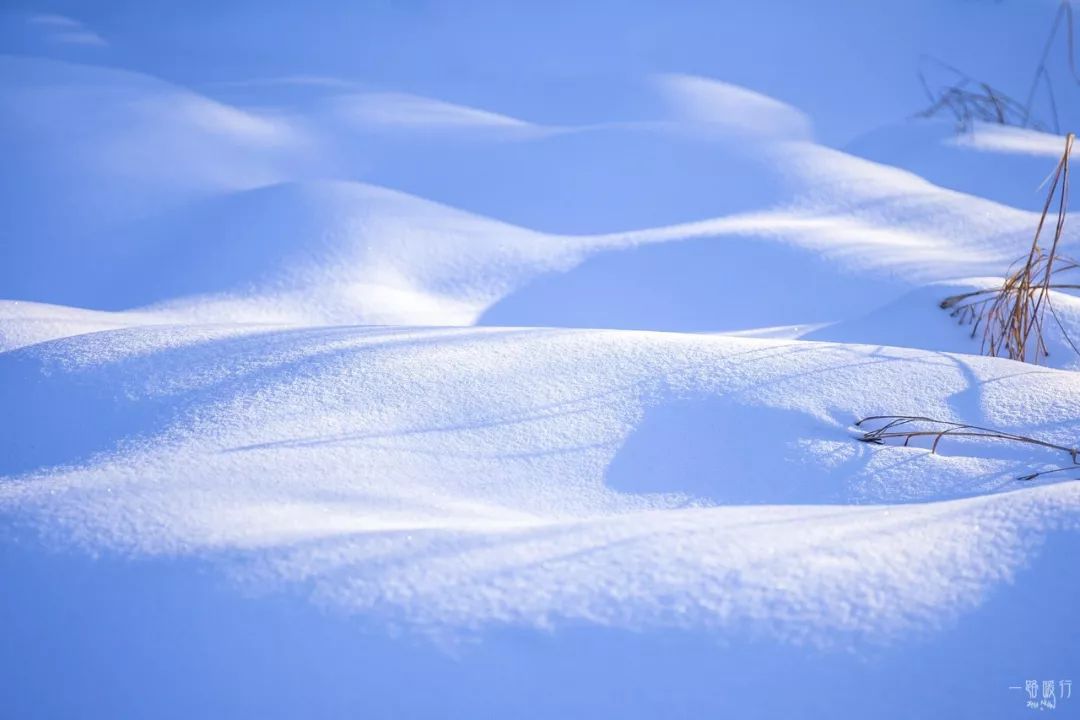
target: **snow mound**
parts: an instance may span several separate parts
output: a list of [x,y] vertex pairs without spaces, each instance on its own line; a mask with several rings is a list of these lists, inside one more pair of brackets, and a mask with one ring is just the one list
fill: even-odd
[[874,161],[905,168],[943,187],[971,193],[1014,207],[1030,210],[1041,209],[1046,190],[1042,184],[1064,151],[1064,137],[1023,128],[982,123],[977,123],[965,130],[958,130],[955,123],[941,120],[911,120],[905,124],[885,127],[864,135],[846,146],[847,151]]
[[[0,56],[0,121],[4,130],[0,142],[11,166],[6,176],[22,178],[22,197],[57,194],[96,221],[142,210],[184,195],[254,187],[286,177],[288,152],[304,145],[305,139],[299,130],[282,119],[242,110],[146,75],[121,70],[20,56]],[[72,132],[72,118],[78,118],[78,132]],[[30,209],[13,206],[13,212]]]
[[812,124],[804,114],[792,107],[775,99],[732,84],[695,76],[674,74],[661,76],[654,80],[667,101],[674,117],[687,120],[699,127],[728,136],[770,137],[791,141],[812,139]]
[[[463,324],[524,275],[567,262],[573,251],[565,241],[452,209],[400,193],[360,183],[314,182],[283,184],[222,196],[137,229],[140,235],[154,238],[154,246],[144,247],[116,269],[115,282],[108,283],[111,304],[120,308],[170,301],[212,316],[213,309],[251,305],[257,318],[261,302],[290,317],[339,322]],[[170,267],[168,276],[139,283],[151,267]],[[218,299],[182,301],[178,298],[213,295]],[[241,311],[221,310],[228,317]]]
[[87,268],[105,269],[147,239],[123,233],[125,224],[221,192],[257,187],[293,176],[302,164],[297,155],[311,150],[303,132],[282,119],[246,112],[142,74],[33,58],[0,55],[0,152],[6,160],[0,186],[5,198],[5,211],[0,219],[0,285],[3,297],[106,308],[85,290],[99,286],[101,277]]
[[[738,331],[761,327],[853,319],[853,308],[886,304],[927,283],[1000,272],[1026,251],[1039,215],[937,187],[912,174],[809,143],[780,143],[770,148],[778,178],[789,184],[796,199],[786,206],[681,225],[597,237],[592,246],[598,249],[573,269],[544,274],[494,305],[482,318],[483,324],[610,327],[634,329]],[[1075,233],[1069,229],[1064,247],[1076,247]]]
[[397,324],[590,326],[666,330],[732,330],[851,319],[851,306],[885,304],[924,283],[997,272],[1022,253],[1037,216],[938,188],[910,174],[809,144],[776,146],[778,174],[804,193],[786,207],[646,230],[594,235],[552,235],[522,228],[368,184],[344,182],[292,182],[221,195],[134,224],[114,236],[120,246],[108,269],[63,286],[84,305],[116,309],[165,303],[171,314],[206,321]]
[[398,132],[437,131],[459,131],[505,132],[508,137],[535,135],[551,131],[517,118],[462,105],[404,93],[357,93],[336,96],[330,100],[330,115],[347,128],[362,130],[373,129]]
[[0,506],[90,546],[157,554],[239,551],[242,576],[304,585],[325,601],[443,630],[508,622],[532,624],[586,620],[621,626],[754,624],[775,633],[823,642],[835,631],[880,637],[958,613],[1023,563],[1030,538],[1073,517],[1080,499],[1077,481],[1019,484],[1016,475],[1060,461],[1050,452],[954,441],[933,455],[926,449],[869,446],[856,441],[852,422],[867,414],[917,412],[1016,430],[1036,426],[1046,439],[1065,443],[1079,433],[1080,384],[1073,373],[1049,370],[1018,373],[1010,361],[884,347],[611,331],[311,327],[243,332],[231,326],[165,326],[93,333],[39,344],[0,354],[0,380],[10,412],[0,428],[11,449],[1,461]]
[[[938,187],[911,173],[813,144],[805,116],[787,105],[733,85],[690,76],[664,76],[653,81],[667,105],[660,121],[573,127],[499,140],[464,131],[480,123],[535,126],[493,113],[411,96],[347,92],[333,99],[343,108],[362,99],[361,125],[435,123],[449,132],[394,141],[377,127],[344,137],[321,126],[320,114],[273,116],[238,110],[141,75],[50,62],[8,57],[7,73],[19,76],[2,115],[21,133],[44,133],[10,141],[34,172],[90,178],[69,192],[28,185],[32,200],[15,205],[28,216],[11,233],[20,235],[43,210],[56,218],[70,193],[85,199],[92,184],[127,207],[106,227],[34,229],[33,240],[10,248],[0,276],[12,297],[115,311],[151,305],[165,308],[165,321],[596,327],[684,331],[744,331],[756,328],[853,320],[852,308],[883,306],[926,283],[997,274],[1022,253],[1037,219],[1030,213]],[[373,162],[372,176],[493,210],[468,212],[368,182],[309,180],[288,154],[310,145],[338,145]],[[707,218],[615,233],[555,234],[492,219],[532,213],[570,217],[569,202],[590,216],[604,216],[603,204],[624,219],[655,205]],[[119,166],[128,146],[184,156],[168,162]],[[243,169],[248,160],[274,171],[219,184],[198,173]],[[67,138],[55,117],[77,114],[87,120],[84,132]],[[420,173],[419,165],[451,168],[469,181]],[[1023,134],[991,147],[1035,142]],[[183,162],[202,168],[186,181]],[[70,156],[85,164],[73,169],[62,160]],[[168,165],[162,184],[150,177]]]
[[[865,136],[847,153],[816,142],[808,116],[784,102],[727,82],[688,75],[651,76],[638,115],[576,124],[343,81],[296,79],[292,104],[236,107],[148,76],[25,58],[0,58],[0,147],[12,160],[3,174],[11,211],[1,223],[0,305],[0,502],[4,525],[77,553],[142,561],[190,581],[189,564],[206,563],[251,590],[312,600],[376,627],[420,630],[445,639],[523,629],[642,631],[664,643],[675,629],[706,638],[763,637],[768,663],[800,642],[839,647],[897,646],[968,616],[985,630],[998,617],[985,609],[1016,578],[1056,616],[1066,615],[1076,590],[1036,563],[1043,541],[1070,557],[1080,516],[1080,481],[1066,473],[1016,478],[1068,462],[1055,448],[949,436],[937,448],[861,443],[861,417],[912,414],[986,426],[1072,448],[1080,434],[1080,366],[1065,337],[1080,337],[1080,299],[1054,293],[1048,368],[981,356],[970,331],[937,307],[945,295],[993,285],[1028,248],[1039,216],[1020,193],[1052,169],[1058,137],[980,126],[960,137],[933,123],[912,123]],[[1071,223],[1062,250],[1079,256]],[[1018,605],[994,611],[1015,621]]]

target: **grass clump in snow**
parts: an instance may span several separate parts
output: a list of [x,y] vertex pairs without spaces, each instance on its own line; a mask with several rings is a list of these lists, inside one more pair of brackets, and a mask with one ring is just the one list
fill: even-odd
[[1005,441],[1031,445],[1064,452],[1070,457],[1071,465],[1033,472],[1017,478],[1021,481],[1028,481],[1043,475],[1072,470],[1080,470],[1080,448],[1064,446],[1032,437],[974,425],[919,416],[893,415],[868,416],[856,422],[855,426],[861,428],[866,424],[882,423],[876,428],[864,431],[859,440],[870,444],[887,445],[889,440],[902,441],[902,446],[908,447],[914,439],[924,437],[933,439],[929,450],[935,454],[941,441],[947,437],[973,438]]
[[[1075,64],[1072,3],[1067,0],[1061,1],[1024,102],[1019,101],[987,83],[973,78],[955,67],[933,57],[925,56],[920,60],[918,77],[931,104],[916,117],[932,117],[947,113],[952,115],[961,129],[969,129],[974,121],[980,121],[1061,133],[1049,66],[1050,55],[1059,32],[1064,28],[1069,72],[1075,82],[1080,83],[1080,77]],[[1051,123],[1044,122],[1034,113],[1034,104],[1041,88],[1045,91]],[[933,90],[928,78],[929,65],[946,75],[949,81]]]
[[[926,118],[947,114],[952,115],[961,130],[969,129],[975,121],[979,121],[1039,129],[1045,129],[1041,123],[1032,120],[1030,108],[985,82],[975,79],[953,66],[931,57],[923,57],[920,63],[919,79],[931,104],[915,116]],[[931,89],[926,70],[926,65],[932,65],[943,71],[951,78],[951,82],[935,90]]]
[[[1080,263],[1061,254],[1059,250],[1066,217],[1069,180],[1069,161],[1075,135],[1071,133],[1066,137],[1065,150],[1052,175],[1048,195],[1029,251],[1019,268],[1012,272],[1000,287],[953,295],[942,301],[940,307],[947,309],[964,324],[972,324],[972,338],[982,329],[982,349],[985,354],[1023,361],[1037,362],[1049,354],[1044,336],[1045,316],[1048,310],[1068,344],[1080,355],[1080,350],[1072,341],[1053,308],[1050,290],[1080,290],[1080,284],[1060,281],[1061,274],[1078,269]],[[1047,249],[1040,244],[1044,226],[1056,197],[1057,208],[1054,235]]]

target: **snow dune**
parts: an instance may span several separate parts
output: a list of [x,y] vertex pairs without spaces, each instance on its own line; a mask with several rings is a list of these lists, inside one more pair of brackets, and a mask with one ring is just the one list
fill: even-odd
[[[449,639],[489,638],[505,628],[560,631],[585,626],[651,633],[684,630],[824,647],[886,648],[982,614],[989,599],[1038,562],[1041,543],[1075,545],[1080,485],[1065,473],[1019,484],[1017,476],[1066,462],[1063,453],[1001,443],[946,438],[938,451],[860,444],[854,422],[867,415],[914,414],[990,426],[1072,447],[1080,436],[1078,364],[1055,329],[1046,368],[979,356],[978,341],[936,305],[946,295],[994,282],[1028,246],[1038,217],[1016,188],[1043,180],[1060,137],[979,128],[971,140],[946,141],[938,124],[916,124],[861,139],[849,153],[816,144],[808,117],[779,101],[727,83],[681,75],[654,77],[655,119],[547,127],[497,112],[401,93],[358,93],[352,86],[311,112],[239,109],[136,74],[19,58],[0,60],[0,128],[17,161],[4,182],[17,190],[0,267],[0,453],[0,513],[55,547],[136,560],[202,559],[245,589],[300,595],[368,622]],[[1059,586],[1043,572],[1031,580],[1060,611],[1076,598],[1075,578]],[[1080,300],[1056,294],[1064,329],[1080,330]],[[569,202],[563,229],[523,222]],[[335,157],[373,159],[360,173],[341,174]]]
[[[821,640],[838,630],[880,634],[955,613],[1022,564],[1030,535],[1045,532],[1046,523],[1073,522],[1079,499],[1074,482],[1018,486],[1013,479],[1029,469],[1062,461],[1053,454],[955,441],[935,456],[918,449],[881,449],[853,442],[853,419],[878,412],[923,413],[1017,430],[1035,425],[1050,440],[1065,443],[1079,432],[1080,385],[1071,371],[1017,372],[1008,361],[891,348],[611,331],[319,327],[244,332],[222,327],[176,326],[102,332],[43,343],[2,355],[8,401],[27,412],[6,418],[3,434],[14,443],[4,462],[3,506],[39,517],[44,526],[91,544],[153,554],[236,548],[249,552],[260,571],[314,584],[316,595],[356,608],[450,627],[512,621],[545,624],[556,618],[626,623],[721,624],[753,619]],[[50,431],[60,437],[45,447],[34,441]],[[877,578],[867,596],[865,574]]]

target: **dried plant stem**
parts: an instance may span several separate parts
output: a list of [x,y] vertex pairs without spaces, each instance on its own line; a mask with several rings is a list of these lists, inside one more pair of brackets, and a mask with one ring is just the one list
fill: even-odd
[[[1025,127],[1034,125],[1038,129],[1047,129],[1032,121],[1030,111],[1028,107],[987,83],[974,79],[952,65],[925,55],[920,61],[919,79],[930,102],[929,106],[917,113],[916,117],[932,117],[945,113],[951,114],[961,128],[967,129],[976,121]],[[944,71],[952,78],[949,85],[935,92],[927,79],[927,64],[931,64]]]
[[[1049,59],[1059,32],[1064,31],[1066,45],[1068,69],[1073,81],[1080,84],[1080,76],[1075,61],[1072,3],[1068,0],[1061,0],[1027,93],[1026,100],[1022,103],[987,83],[973,78],[955,67],[933,57],[925,56],[920,60],[919,79],[931,104],[917,116],[928,118],[948,111],[962,128],[968,128],[975,120],[1031,128],[1061,133],[1058,112],[1049,69]],[[1040,88],[1045,88],[1052,123],[1047,124],[1037,121],[1034,109],[1036,96]],[[936,91],[931,89],[926,72],[928,63],[950,75],[950,82]]]
[[[1015,360],[1035,362],[1049,354],[1044,335],[1044,313],[1049,310],[1068,344],[1080,354],[1051,305],[1050,290],[1080,289],[1080,283],[1062,282],[1055,279],[1063,273],[1076,270],[1080,265],[1077,261],[1062,256],[1059,251],[1067,214],[1070,171],[1070,158],[1075,136],[1071,133],[1066,136],[1064,151],[1050,179],[1049,191],[1028,253],[1021,266],[1010,273],[1001,287],[965,293],[948,297],[940,305],[963,323],[971,323],[974,337],[981,327],[983,334],[982,351],[988,355],[1007,357]],[[1054,234],[1047,251],[1040,244],[1046,221],[1055,202],[1057,207]]]
[[859,440],[870,444],[886,445],[888,440],[902,440],[902,446],[909,446],[912,440],[922,437],[933,438],[930,448],[931,452],[936,452],[941,441],[947,437],[963,437],[1005,441],[1031,445],[1066,453],[1073,465],[1038,471],[1024,476],[1017,480],[1030,480],[1043,475],[1071,470],[1080,470],[1080,448],[1066,446],[1027,436],[984,427],[921,416],[891,415],[867,416],[854,424],[861,429],[867,423],[881,422],[880,427],[864,431]]
[[1060,29],[1065,28],[1068,68],[1074,82],[1080,83],[1080,78],[1075,61],[1073,8],[1070,0],[1062,0],[1057,12],[1029,89],[1025,105],[1026,118],[1030,121],[1032,109],[1036,93],[1041,83],[1047,90],[1053,121],[1053,131],[1060,134],[1060,127],[1057,114],[1057,109],[1049,74],[1048,62],[1054,42]]

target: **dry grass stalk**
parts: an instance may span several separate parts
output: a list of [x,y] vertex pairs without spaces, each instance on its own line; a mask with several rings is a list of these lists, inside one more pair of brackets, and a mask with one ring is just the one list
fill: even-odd
[[[1080,84],[1080,77],[1075,62],[1072,3],[1068,0],[1062,0],[1054,19],[1026,97],[1026,101],[1022,103],[987,83],[975,79],[949,64],[928,56],[921,57],[918,77],[931,104],[916,116],[929,117],[947,112],[953,115],[961,129],[969,129],[974,120],[1051,131],[1059,135],[1061,131],[1049,67],[1050,56],[1059,32],[1064,28],[1069,72],[1074,82]],[[1046,94],[1051,123],[1042,123],[1034,113],[1034,104],[1040,87]],[[933,65],[951,79],[936,90],[932,90],[927,77],[927,65]]]
[[1068,68],[1074,82],[1080,83],[1080,75],[1077,71],[1075,60],[1073,26],[1073,9],[1070,0],[1062,0],[1048,36],[1031,84],[1025,105],[1026,114],[1029,121],[1037,90],[1041,86],[1046,89],[1053,120],[1053,130],[1057,135],[1061,132],[1058,120],[1057,109],[1048,67],[1048,63],[1054,42],[1060,29],[1065,28]]
[[[961,130],[969,129],[975,121],[979,121],[1039,129],[1046,129],[1043,125],[1032,119],[1030,109],[1023,104],[985,82],[974,79],[955,67],[931,57],[923,57],[920,63],[919,79],[931,104],[915,116],[920,117],[933,117],[945,113],[951,114]],[[951,79],[949,83],[935,91],[931,89],[926,70],[926,64],[931,64],[946,72]]]
[[[1053,308],[1050,290],[1080,290],[1080,284],[1060,281],[1060,275],[1080,268],[1080,263],[1060,254],[1060,247],[1067,211],[1069,180],[1069,163],[1074,137],[1071,132],[1066,138],[1064,151],[1050,180],[1050,188],[1028,253],[1021,266],[1008,276],[1001,287],[954,295],[943,300],[940,305],[963,323],[971,323],[973,338],[982,327],[983,337],[982,350],[985,354],[1023,361],[1038,362],[1039,358],[1049,355],[1044,336],[1045,314],[1048,310],[1068,343],[1080,355],[1080,350],[1072,341]],[[1057,208],[1053,239],[1045,250],[1040,243],[1045,222],[1056,198]]]
[[890,440],[902,440],[902,446],[909,446],[912,440],[922,437],[933,438],[930,448],[932,453],[937,451],[938,446],[943,439],[961,437],[1005,441],[1032,445],[1066,453],[1071,461],[1071,465],[1031,473],[1016,479],[1024,481],[1031,480],[1039,476],[1072,470],[1080,470],[1080,448],[1068,447],[1031,437],[974,425],[941,420],[922,416],[883,415],[865,417],[854,424],[861,429],[865,423],[882,423],[879,427],[866,431],[859,437],[860,441],[884,446]]

